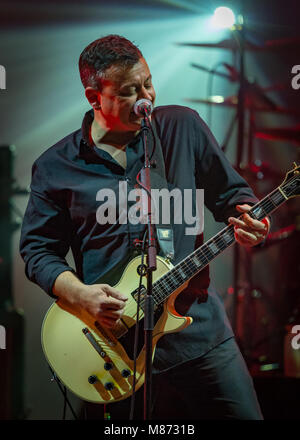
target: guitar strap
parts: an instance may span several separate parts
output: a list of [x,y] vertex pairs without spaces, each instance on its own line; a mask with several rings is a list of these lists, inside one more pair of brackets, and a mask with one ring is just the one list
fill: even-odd
[[[174,237],[172,225],[163,223],[162,212],[163,214],[162,197],[151,196],[152,206],[154,209],[155,221],[155,227],[157,235],[157,238],[162,256],[170,260],[173,260],[175,256],[174,247]],[[153,153],[151,161],[153,161],[155,165],[150,168],[151,185],[152,189],[157,190],[153,192],[157,195],[159,190],[166,189],[168,192],[168,184],[166,178],[165,167],[165,163],[160,139],[157,133],[155,118],[152,115],[151,124],[156,147],[153,152],[154,145],[152,141],[152,153]],[[171,210],[171,201],[170,199],[169,206]],[[171,214],[170,216],[170,222],[171,220]]]

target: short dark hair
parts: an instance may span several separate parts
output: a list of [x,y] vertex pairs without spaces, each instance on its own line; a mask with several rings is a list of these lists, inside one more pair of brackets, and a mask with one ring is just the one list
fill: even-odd
[[125,68],[131,67],[139,61],[143,56],[140,50],[129,40],[119,35],[109,35],[96,40],[88,45],[82,52],[79,59],[79,68],[81,80],[84,87],[90,86],[96,88],[100,88],[99,80],[105,76],[105,72],[111,65],[121,65]]

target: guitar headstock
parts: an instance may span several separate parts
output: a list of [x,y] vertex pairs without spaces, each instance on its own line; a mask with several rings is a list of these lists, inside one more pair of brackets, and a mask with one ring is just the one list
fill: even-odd
[[286,197],[287,198],[295,197],[300,195],[300,165],[297,165],[294,161],[294,165],[293,163],[294,168],[290,170],[290,171],[286,173],[286,176],[283,182],[279,187]]

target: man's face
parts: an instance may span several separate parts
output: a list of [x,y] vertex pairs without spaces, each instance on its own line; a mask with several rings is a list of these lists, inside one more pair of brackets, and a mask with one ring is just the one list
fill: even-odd
[[106,78],[101,80],[101,92],[99,92],[100,109],[101,115],[108,127],[114,131],[135,131],[139,130],[141,124],[142,118],[136,115],[133,111],[134,104],[140,99],[149,99],[154,105],[155,95],[155,91],[153,87],[151,74],[148,66],[145,60],[142,58],[132,67],[124,69],[120,66],[112,66],[106,70]]

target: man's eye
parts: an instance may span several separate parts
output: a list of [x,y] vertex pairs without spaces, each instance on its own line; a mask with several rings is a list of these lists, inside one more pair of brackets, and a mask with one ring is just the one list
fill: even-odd
[[120,95],[123,96],[129,96],[135,93],[135,89],[133,88],[125,90],[124,90],[120,92]]

